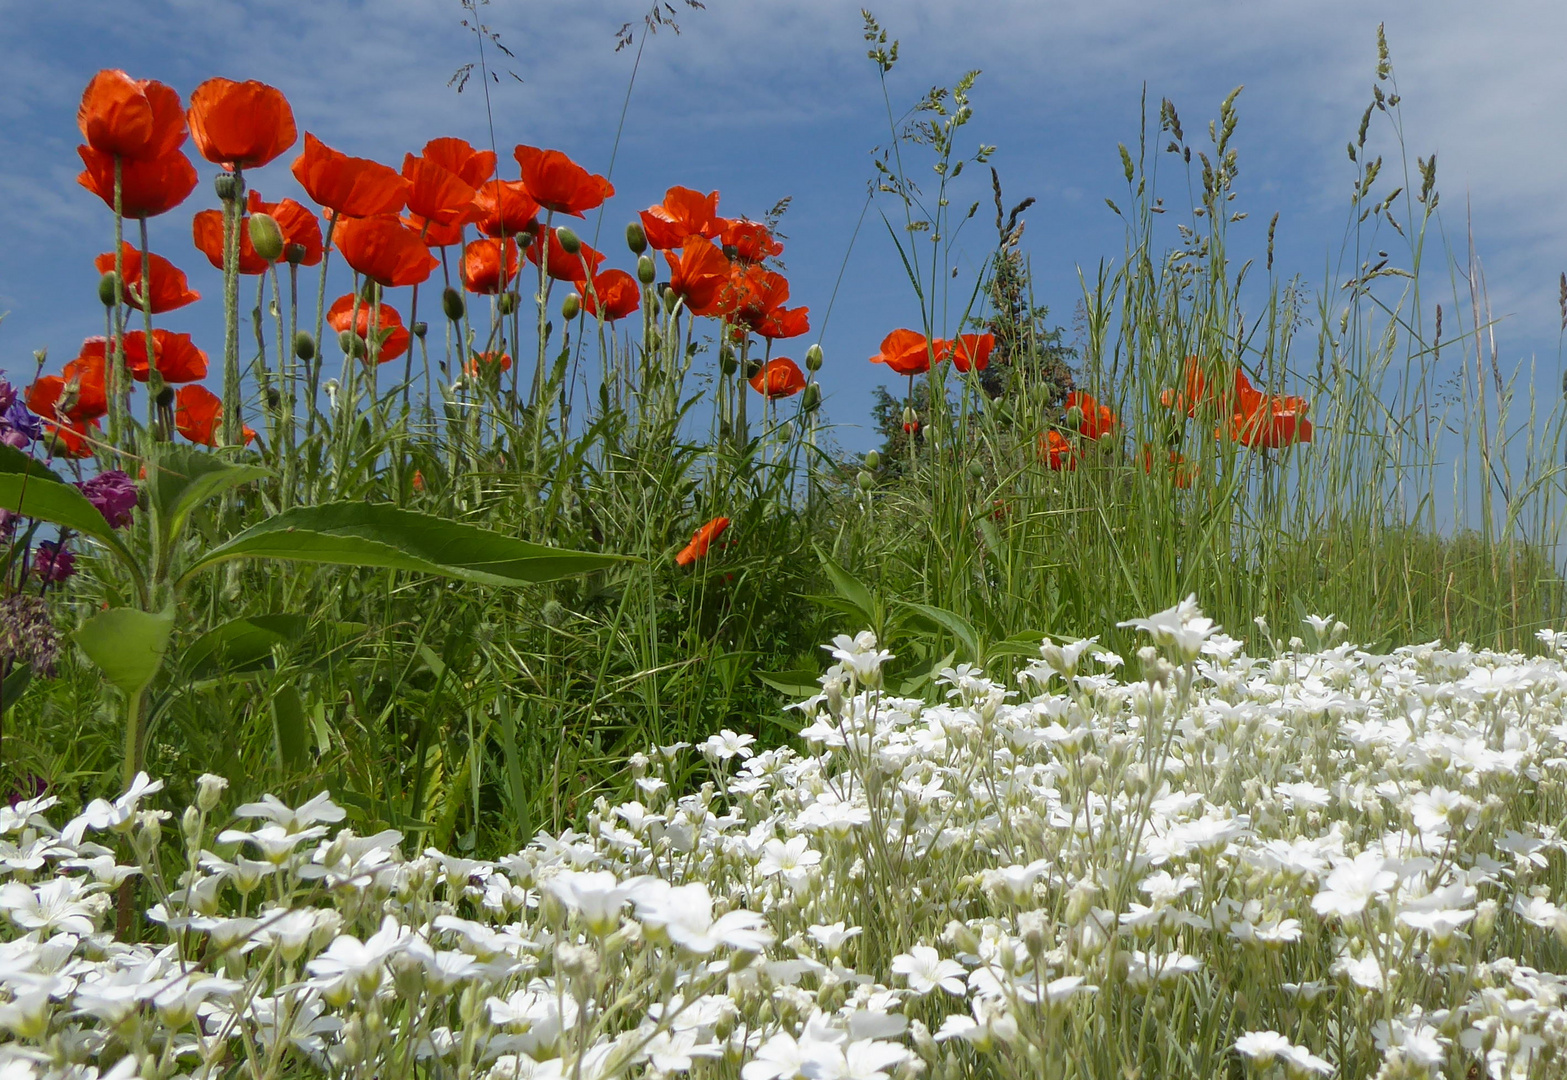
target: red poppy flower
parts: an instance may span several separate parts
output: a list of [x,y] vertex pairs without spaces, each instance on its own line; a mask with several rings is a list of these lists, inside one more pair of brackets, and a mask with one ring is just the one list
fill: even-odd
[[784,250],[783,244],[775,240],[766,224],[743,219],[723,220],[722,245],[734,249],[734,258],[745,263],[760,263],[767,258],[779,256]]
[[[188,288],[186,275],[165,258],[156,254],[148,253],[150,288],[150,310],[154,315],[181,308],[200,299],[200,294]],[[142,253],[132,244],[124,243],[121,254],[124,277],[124,295],[127,303],[140,310],[143,304]],[[97,256],[93,263],[100,274],[112,273],[115,268],[115,255],[111,252]]]
[[1305,400],[1297,396],[1267,397],[1253,390],[1243,401],[1246,411],[1236,413],[1231,420],[1229,436],[1247,447],[1277,449],[1298,442],[1311,442],[1313,438],[1313,426],[1306,417],[1307,405]]
[[669,188],[662,203],[641,211],[639,215],[649,246],[661,250],[677,249],[683,246],[687,237],[695,235],[710,239],[720,237],[724,221],[715,215],[719,194],[716,190],[705,196],[694,190],[679,186]]
[[464,140],[453,137],[442,137],[427,142],[420,153],[422,157],[454,174],[469,186],[476,189],[493,176],[497,161],[496,153],[488,150],[477,150]]
[[805,374],[794,361],[786,357],[778,357],[769,361],[749,380],[751,387],[769,399],[789,397],[805,389],[807,382]]
[[595,274],[606,257],[586,243],[581,243],[579,254],[568,254],[553,237],[547,233],[541,233],[538,240],[528,246],[526,253],[529,261],[538,265],[541,247],[548,247],[547,275],[556,280],[572,282],[583,282],[589,272]]
[[377,307],[351,293],[337,299],[328,310],[327,323],[341,334],[352,325],[359,340],[366,345],[366,362],[368,362],[368,340],[372,335],[372,320],[374,323],[374,337],[380,343],[376,362],[384,363],[402,356],[409,348],[411,337],[396,309],[384,302]]
[[798,336],[809,331],[808,307],[788,308],[782,306],[789,296],[788,282],[782,275],[758,266],[736,267],[735,287],[740,293],[737,312],[738,320],[762,337],[773,340]]
[[[193,243],[208,259],[213,266],[220,270],[224,269],[224,228],[221,210],[207,209],[198,212],[192,219]],[[264,273],[270,264],[256,252],[250,237],[246,219],[243,215],[238,224],[239,245],[238,272],[243,275],[258,275]]]
[[1074,471],[1077,464],[1077,453],[1071,442],[1058,432],[1052,429],[1039,437],[1039,451],[1041,459],[1047,461],[1050,468],[1056,471]]
[[907,329],[897,329],[888,334],[881,342],[879,353],[869,359],[873,363],[884,363],[900,375],[917,375],[929,371],[933,356],[938,362],[945,356],[947,343],[939,339],[933,342],[918,331]]
[[[179,388],[175,400],[175,425],[177,432],[193,443],[215,447],[223,412],[221,398],[203,386],[194,384]],[[256,436],[255,431],[247,426],[243,429],[244,441],[248,445]]]
[[485,238],[470,243],[465,247],[461,264],[461,276],[465,289],[470,292],[489,295],[502,293],[516,276],[519,265],[516,242],[508,238],[504,240]]
[[987,332],[982,334],[968,334],[960,335],[949,343],[949,351],[953,364],[959,372],[966,373],[972,368],[977,371],[984,371],[987,367],[995,343],[993,334]]
[[[265,203],[255,188],[247,192],[247,208],[250,213],[264,213],[272,216],[278,225],[285,244],[285,254],[279,258],[279,262],[287,262],[287,249],[291,244],[304,248],[304,254],[298,265],[313,266],[319,264],[323,256],[323,240],[319,219],[313,212],[295,200],[285,198],[275,203]],[[248,241],[248,227],[244,237]]]
[[404,226],[419,234],[427,248],[442,248],[462,243],[464,235],[464,223],[442,225],[428,220],[418,215],[407,214],[400,217]]
[[526,185],[519,181],[489,180],[478,189],[474,200],[480,215],[476,218],[477,226],[482,233],[490,237],[530,235],[537,233],[539,205],[528,192]]
[[177,92],[160,82],[133,79],[122,70],[107,69],[97,72],[84,91],[77,114],[78,126],[88,146],[101,153],[139,160],[157,159],[176,152],[185,140],[187,133],[185,113]]
[[410,213],[428,221],[447,226],[472,221],[480,215],[475,203],[476,189],[454,173],[432,161],[406,154],[402,166],[402,176],[408,182],[407,207]]
[[[1204,402],[1211,402],[1223,407],[1224,395],[1210,386],[1198,357],[1190,356],[1184,360],[1181,379],[1182,390],[1166,389],[1161,393],[1161,402],[1164,406],[1194,417]],[[1238,380],[1244,380],[1244,373],[1237,371]]]
[[359,218],[396,214],[404,208],[410,188],[410,183],[390,167],[372,160],[349,156],[329,147],[307,131],[303,153],[292,162],[291,171],[312,200],[342,217]]
[[396,287],[419,284],[427,279],[439,261],[431,255],[416,231],[406,228],[395,215],[369,218],[345,218],[338,221],[334,232],[335,242],[350,267],[386,287]]
[[269,163],[295,144],[297,133],[292,110],[283,94],[275,88],[253,80],[239,83],[223,78],[213,78],[204,82],[193,91],[187,117],[192,138],[205,160],[227,167],[255,168]]
[[1119,422],[1112,410],[1107,406],[1099,404],[1092,395],[1075,391],[1068,394],[1065,405],[1068,410],[1078,409],[1082,415],[1077,424],[1078,430],[1087,438],[1097,440],[1111,434],[1116,428]]
[[[1190,487],[1195,475],[1195,470],[1187,464],[1186,457],[1171,450],[1168,454],[1168,475],[1177,488],[1186,489]],[[1151,446],[1145,445],[1143,449],[1143,465],[1145,472],[1152,475],[1154,471],[1154,452]]]
[[695,316],[710,316],[729,314],[737,305],[740,296],[731,286],[732,265],[718,246],[708,239],[693,236],[688,239],[679,256],[667,250],[664,254],[671,271],[670,288],[685,301],[686,306]]
[[[191,382],[205,377],[209,364],[208,356],[196,346],[189,335],[156,328],[153,332],[154,363],[161,377],[168,383]],[[125,358],[127,369],[136,381],[146,382],[149,377],[145,331],[137,330],[124,334]],[[107,340],[100,335],[85,339],[78,358],[102,366],[107,364]]]
[[602,309],[604,320],[613,322],[636,311],[640,307],[641,289],[636,279],[625,270],[612,269],[594,277],[591,291],[584,286],[581,290],[581,301],[583,309],[591,316],[597,317]]
[[514,155],[521,167],[522,179],[529,193],[542,207],[555,212],[581,217],[584,211],[596,208],[614,193],[614,187],[604,176],[593,174],[574,162],[564,152],[520,145],[515,148]]
[[[121,159],[121,212],[126,218],[143,219],[163,214],[182,203],[195,188],[198,178],[195,168],[181,151],[177,150],[154,159]],[[76,177],[80,185],[100,197],[112,211],[114,204],[115,156],[95,150],[88,146],[79,146],[78,151],[86,169]]]
[[484,352],[482,353],[473,353],[464,368],[465,374],[472,379],[496,377],[505,372],[510,370],[513,364],[512,359],[508,353]]
[[54,452],[75,458],[91,457],[94,451],[93,444],[101,430],[98,420],[94,419],[81,424],[65,424],[45,423],[46,431],[58,441]]
[[731,520],[726,517],[716,517],[699,527],[693,535],[691,540],[675,557],[676,565],[686,566],[707,555],[712,542],[720,536],[729,526]]
[[[66,364],[60,376],[46,376],[39,379],[28,389],[26,400],[28,408],[43,419],[54,421],[62,419],[78,424],[106,415],[108,411],[104,362],[101,354],[95,357],[85,352]],[[67,388],[74,388],[75,400],[62,414],[56,410],[62,396],[68,397]]]

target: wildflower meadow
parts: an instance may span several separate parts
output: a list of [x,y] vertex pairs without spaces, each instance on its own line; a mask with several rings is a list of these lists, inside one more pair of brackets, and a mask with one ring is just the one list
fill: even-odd
[[[1250,1077],[1504,1078],[1567,1075],[1567,597],[1562,564],[1563,414],[1499,364],[1485,288],[1457,270],[1434,154],[1405,145],[1392,54],[1380,29],[1366,110],[1346,149],[1355,178],[1338,259],[1314,282],[1275,265],[1275,212],[1257,251],[1233,241],[1243,140],[1239,90],[1190,131],[1174,101],[1145,99],[1143,129],[1117,146],[1125,188],[1104,194],[1126,244],[1082,272],[1080,297],[1036,296],[1027,228],[1042,208],[1007,196],[990,147],[972,137],[974,71],[904,102],[898,40],[866,11],[863,43],[887,104],[886,142],[872,155],[867,215],[904,272],[908,313],[871,356],[834,354],[819,331],[841,285],[789,277],[783,204],[744,207],[671,174],[656,205],[620,205],[609,169],[530,142],[524,116],[490,112],[491,145],[438,136],[387,162],[347,155],[316,136],[314,106],[250,75],[175,87],[109,67],[91,76],[79,99],[79,192],[101,229],[97,293],[61,297],[82,334],[23,363],[7,344],[0,412],[0,1080],[707,1078],[731,1080]],[[830,410],[833,382],[853,365],[882,374],[870,453],[842,450]],[[164,316],[199,304],[222,335],[170,330]],[[202,296],[185,268],[220,271],[221,292]],[[1076,309],[1070,339],[1045,301]]]

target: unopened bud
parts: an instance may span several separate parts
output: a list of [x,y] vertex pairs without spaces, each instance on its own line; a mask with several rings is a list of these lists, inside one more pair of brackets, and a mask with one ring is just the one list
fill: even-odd
[[814,372],[819,371],[823,364],[824,356],[823,351],[819,344],[812,344],[806,352],[805,363],[807,370]]
[[499,295],[497,299],[497,312],[503,316],[509,316],[518,309],[519,303],[518,293],[513,292],[507,292]]
[[762,362],[753,358],[747,360],[745,367],[745,375],[747,379],[752,379],[757,377],[763,369]]
[[455,288],[447,286],[442,293],[442,305],[443,311],[447,318],[453,321],[460,321],[465,315],[465,302],[461,293]]
[[864,464],[867,469],[874,470],[878,468],[881,460],[879,452],[875,450],[868,451],[864,458]]
[[316,353],[316,345],[313,337],[308,331],[300,331],[295,334],[293,345],[294,354],[298,359],[306,361],[313,359]]
[[122,294],[119,275],[111,271],[102,276],[98,285],[98,296],[101,303],[106,307],[112,308],[118,303]]
[[266,396],[268,408],[272,410],[276,410],[281,407],[282,395],[276,388],[269,388],[266,392]]
[[360,291],[362,302],[368,305],[375,305],[381,299],[381,286],[372,279],[366,279]]
[[856,482],[860,490],[868,492],[875,486],[875,478],[870,472],[861,470],[856,477]]
[[561,309],[563,318],[569,321],[574,320],[579,314],[581,310],[581,299],[577,292],[573,291],[566,294],[562,301]]
[[912,406],[906,406],[902,414],[902,419],[905,426],[913,425],[918,423],[918,415]]
[[156,397],[156,403],[163,408],[167,408],[173,405],[176,396],[176,392],[172,386],[165,385]]
[[224,777],[208,773],[201,776],[197,783],[197,805],[203,813],[210,813],[217,805],[228,785],[228,781]]
[[308,253],[306,246],[298,243],[287,243],[284,248],[284,257],[291,266],[297,266],[301,264]]
[[629,248],[634,254],[641,255],[647,250],[647,240],[644,228],[640,222],[632,222],[626,226],[626,240]]
[[344,354],[349,354],[361,358],[367,355],[366,345],[363,339],[346,330],[340,332],[339,339],[340,348]]
[[577,255],[581,249],[581,241],[570,228],[562,226],[555,230],[555,238],[561,249],[568,255]]
[[422,320],[413,322],[410,328],[411,333],[417,338],[422,339],[427,335],[428,329],[428,323]]
[[732,376],[738,369],[738,361],[733,352],[729,348],[725,347],[720,352],[720,368],[723,375],[728,376]]
[[656,267],[654,261],[646,255],[641,255],[637,262],[637,276],[640,283],[644,285],[652,285],[656,277]]
[[269,214],[257,212],[250,215],[248,222],[248,230],[252,245],[257,255],[269,262],[275,262],[284,254],[284,239],[277,221]]
[[673,313],[680,300],[680,296],[672,289],[665,289],[662,292],[663,305],[667,313]]
[[971,462],[968,468],[970,476],[976,479],[982,478],[984,474],[984,464],[980,461],[976,460]]
[[821,404],[821,392],[819,384],[812,382],[806,386],[802,399],[802,408],[808,412],[815,411]]
[[224,172],[215,177],[214,188],[219,199],[226,202],[236,200],[243,196],[245,188],[242,178],[236,175]]

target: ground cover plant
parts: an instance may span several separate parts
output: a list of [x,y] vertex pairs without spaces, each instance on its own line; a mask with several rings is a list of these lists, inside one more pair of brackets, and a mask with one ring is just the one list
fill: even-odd
[[[435,1075],[514,1077],[708,1076],[763,1080],[937,1076],[1550,1076],[1565,1049],[1562,785],[1567,638],[1544,631],[1545,657],[1419,644],[1380,654],[1349,643],[1332,617],[1308,618],[1304,645],[1252,656],[1188,601],[1126,625],[1149,638],[1130,665],[1091,639],[1043,646],[1010,686],[967,664],[945,669],[919,698],[886,689],[888,654],[870,632],[835,637],[819,693],[801,702],[803,753],[730,731],[634,756],[635,800],[596,803],[585,830],[549,835],[494,861],[419,849],[398,829],[359,835],[325,791],[295,807],[272,797],[237,805],[223,778],[205,775],[175,828],[160,784],[141,773],[120,797],[65,812],[50,795],[5,808],[0,876],[6,1076]],[[110,931],[115,887],[138,879],[149,903],[141,942]],[[690,765],[705,782],[682,795]]]
[[[1348,163],[1355,183],[1344,242],[1327,280],[1310,285],[1275,268],[1272,245],[1237,255],[1240,97],[1230,94],[1200,140],[1164,100],[1121,154],[1126,251],[1084,279],[1072,342],[1033,293],[1024,238],[1033,200],[1007,200],[988,146],[967,144],[975,71],[897,111],[898,43],[867,13],[866,38],[889,112],[869,214],[908,269],[910,318],[870,358],[831,356],[811,342],[822,286],[785,277],[778,214],[678,184],[598,252],[578,220],[613,204],[614,184],[557,150],[433,139],[395,166],[342,155],[308,132],[308,108],[263,83],[210,79],[189,93],[104,70],[83,91],[80,185],[104,204],[98,307],[81,297],[86,340],[65,364],[43,355],[0,388],[0,524],[8,539],[0,629],[0,757],[18,973],[0,1017],[44,1052],[18,1071],[86,1064],[152,1073],[620,1070],[727,1072],[826,1075],[911,1071],[1164,1075],[1172,1041],[1192,1050],[1177,1072],[1345,1071],[1535,1068],[1553,1051],[1555,1013],[1496,1003],[1515,989],[1546,1000],[1553,965],[1560,886],[1552,804],[1556,628],[1567,618],[1560,574],[1561,417],[1501,372],[1482,292],[1443,242],[1435,157],[1407,159],[1386,43]],[[1077,657],[1139,648],[1126,616],[1192,595],[1234,636],[1126,683],[1076,670]],[[870,361],[890,373],[877,415],[886,442],[863,459],[837,450],[822,406],[837,369]],[[170,989],[171,1009],[127,991],[91,1037],[69,995],[99,977]],[[556,998],[556,1033],[533,1041],[485,1002],[502,991]],[[1194,884],[1146,901],[1177,913],[1144,926],[1128,904],[1159,866],[1191,856]],[[196,303],[222,305],[222,347],[164,329],[162,315]],[[308,968],[341,930],[364,953],[362,987]],[[1480,815],[1440,827],[1401,804],[1418,782]],[[1315,901],[1355,865],[1369,876],[1363,910],[1318,912]],[[152,775],[164,806],[198,805],[178,835],[132,813]],[[993,205],[995,240],[979,274],[958,274],[958,237],[986,228]],[[812,707],[822,640],[848,626],[875,636],[835,642],[841,668]],[[199,298],[178,265],[198,252],[224,273],[222,296]],[[211,919],[254,920],[265,906],[301,929],[290,939],[243,921],[213,947]],[[666,932],[668,904],[719,913],[690,940]],[[1265,882],[1257,844],[1318,844]],[[1144,845],[1219,818],[1233,824],[1171,855]],[[1019,943],[1048,916],[1051,934],[1026,989]],[[285,166],[313,203],[267,199]],[[242,821],[222,819],[210,776],[225,776]],[[1491,698],[1462,665],[1518,677]],[[1025,674],[1023,705],[979,698]],[[38,816],[60,805],[91,808],[73,827]],[[1152,630],[1208,625],[1179,606]],[[129,849],[85,839],[110,824]]]

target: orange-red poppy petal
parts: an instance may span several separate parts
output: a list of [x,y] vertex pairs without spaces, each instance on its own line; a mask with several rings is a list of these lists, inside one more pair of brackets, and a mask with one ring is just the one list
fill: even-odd
[[289,149],[298,137],[292,110],[281,91],[258,81],[235,82],[224,78],[211,78],[193,90],[187,117],[193,142],[205,160],[228,167],[254,168],[267,164]]

